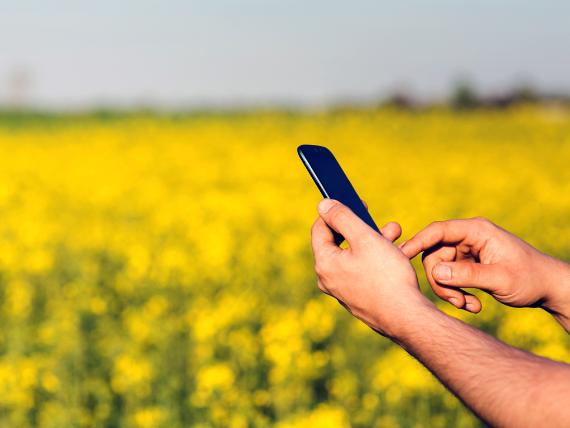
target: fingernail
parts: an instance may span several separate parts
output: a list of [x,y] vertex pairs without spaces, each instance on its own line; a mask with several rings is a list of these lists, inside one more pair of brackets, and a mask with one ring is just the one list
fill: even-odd
[[471,311],[469,312],[474,312],[476,309],[475,305],[471,303],[467,303],[466,306],[466,310]]
[[404,241],[399,244],[399,248],[402,249],[403,249],[403,248],[406,244],[408,241],[406,241],[408,240]]
[[456,298],[452,297],[448,299],[449,302],[456,307],[459,307],[459,300]]
[[452,271],[450,267],[446,265],[440,264],[439,264],[435,266],[433,273],[437,280],[451,280],[452,276]]
[[336,201],[326,198],[319,202],[318,207],[318,211],[320,214],[324,214],[330,210],[336,203]]

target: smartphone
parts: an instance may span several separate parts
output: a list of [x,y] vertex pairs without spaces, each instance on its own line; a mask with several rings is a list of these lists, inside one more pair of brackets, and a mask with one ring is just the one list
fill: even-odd
[[[302,145],[297,148],[298,154],[321,193],[326,198],[336,199],[348,207],[361,219],[373,229],[379,233],[379,229],[375,223],[361,199],[358,195],[338,162],[330,150],[325,147],[313,145]],[[338,246],[344,241],[344,237],[333,230],[335,242]]]

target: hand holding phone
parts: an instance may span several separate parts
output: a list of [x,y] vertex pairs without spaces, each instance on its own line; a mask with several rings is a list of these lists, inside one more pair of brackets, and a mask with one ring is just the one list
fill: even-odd
[[[313,145],[302,145],[297,148],[298,154],[321,193],[323,197],[337,200],[351,209],[356,215],[373,229],[379,233],[379,229],[370,215],[366,207],[345,174],[340,165],[330,150],[325,147]],[[344,237],[334,231],[335,242],[338,246],[344,241]]]
[[[323,292],[336,298],[351,314],[360,319],[376,331],[389,337],[398,337],[402,326],[410,325],[409,312],[418,312],[431,304],[420,292],[414,269],[409,260],[393,242],[401,235],[401,227],[396,223],[389,223],[382,229],[383,236],[378,232],[378,228],[334,157],[327,148],[315,146],[301,146],[297,151],[325,199],[318,206],[319,215],[311,228],[311,240],[318,288]],[[339,234],[332,234],[330,230],[335,230],[344,235],[349,243],[349,249],[341,249],[338,245],[345,239]]]

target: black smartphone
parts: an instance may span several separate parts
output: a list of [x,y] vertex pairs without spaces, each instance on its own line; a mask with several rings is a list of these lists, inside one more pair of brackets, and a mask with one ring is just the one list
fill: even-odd
[[[302,145],[297,148],[298,154],[321,193],[326,198],[336,199],[351,209],[356,215],[377,232],[380,233],[379,229],[370,215],[368,211],[336,159],[330,150],[325,147],[313,145]],[[339,245],[345,240],[341,235],[333,231],[336,244]]]

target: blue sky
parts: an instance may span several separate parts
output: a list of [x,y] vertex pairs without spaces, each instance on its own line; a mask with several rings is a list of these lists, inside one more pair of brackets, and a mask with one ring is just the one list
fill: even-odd
[[317,105],[341,99],[373,99],[404,87],[424,97],[438,97],[445,94],[454,80],[467,75],[484,91],[498,90],[518,81],[528,81],[546,90],[570,90],[570,1],[370,1],[366,0],[338,1],[215,0],[209,1],[60,1],[0,0],[0,102],[9,95],[9,78],[17,70],[27,70],[31,77],[27,96],[31,102],[42,105],[64,107],[83,106],[102,103],[181,105],[284,102]]

